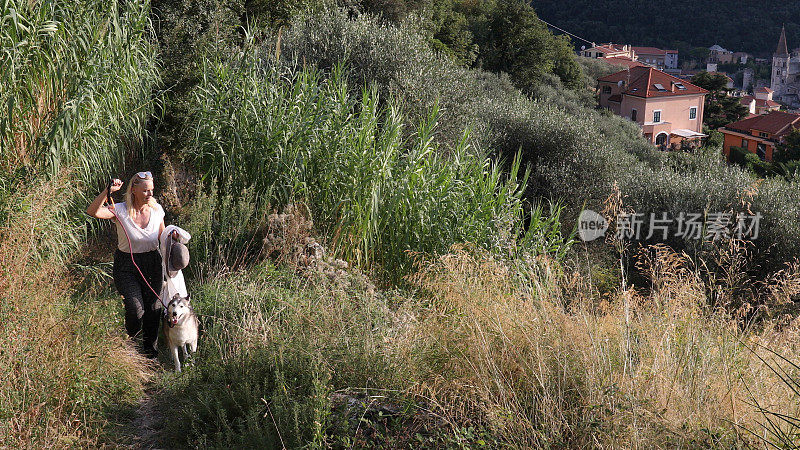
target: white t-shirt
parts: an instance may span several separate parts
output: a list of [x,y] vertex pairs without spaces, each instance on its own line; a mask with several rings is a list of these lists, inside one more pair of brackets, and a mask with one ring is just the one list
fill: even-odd
[[[159,230],[165,214],[163,208],[158,204],[153,208],[150,209],[150,217],[149,222],[145,228],[141,228],[133,222],[128,213],[125,201],[114,205],[114,211],[117,216],[118,220],[115,220],[118,239],[118,248],[120,251],[138,253],[143,253],[159,249]],[[130,239],[130,247],[128,241],[128,236]],[[127,231],[127,238],[125,232]]]

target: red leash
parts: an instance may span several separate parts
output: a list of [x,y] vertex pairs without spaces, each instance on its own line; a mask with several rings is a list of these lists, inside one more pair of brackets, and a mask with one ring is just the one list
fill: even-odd
[[123,230],[127,239],[129,244],[130,253],[131,260],[134,266],[137,270],[148,287],[156,296],[165,308],[168,306],[162,301],[164,300],[160,296],[153,288],[147,280],[143,273],[139,267],[135,262],[133,255],[132,248],[132,244],[129,236],[125,227],[121,222],[115,211],[115,205],[113,201],[110,197],[110,187],[107,191],[107,198],[111,204],[111,208],[108,210],[113,214],[115,219]]

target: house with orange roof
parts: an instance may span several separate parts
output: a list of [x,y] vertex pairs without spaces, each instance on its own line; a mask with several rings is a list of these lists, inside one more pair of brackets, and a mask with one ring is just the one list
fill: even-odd
[[637,47],[626,45],[607,43],[608,44],[594,45],[590,48],[582,50],[579,55],[591,58],[604,58],[610,63],[626,67],[632,67],[644,65],[649,65],[658,68],[659,70],[670,69],[678,69],[678,52],[675,50],[663,50],[652,47]]
[[754,96],[747,95],[742,97],[739,101],[749,110],[750,114],[757,114],[755,115],[765,114],[771,111],[776,111],[780,109],[780,104],[772,100],[774,91],[772,89],[765,87],[760,87],[755,89]]
[[596,45],[588,49],[582,50],[579,55],[590,58],[601,58],[613,65],[627,68],[645,65],[635,60],[635,54],[630,46],[610,44]]
[[723,151],[728,161],[730,161],[731,147],[738,147],[746,149],[765,161],[772,161],[775,148],[793,129],[800,128],[800,114],[796,114],[779,111],[772,111],[767,114],[752,116],[737,122],[731,123],[719,129],[724,135]]
[[677,50],[664,50],[652,47],[638,47],[634,46],[632,48],[636,56],[636,60],[655,67],[660,70],[671,69],[678,69],[678,54]]
[[686,140],[695,141],[706,136],[702,131],[704,100],[709,91],[649,66],[637,66],[598,79],[599,102],[600,106],[608,109],[639,124],[643,134],[651,143],[664,147],[681,144]]
[[610,43],[605,44],[595,45],[590,48],[582,50],[581,56],[593,58],[602,58],[623,57],[633,61],[637,58],[630,45],[622,45]]

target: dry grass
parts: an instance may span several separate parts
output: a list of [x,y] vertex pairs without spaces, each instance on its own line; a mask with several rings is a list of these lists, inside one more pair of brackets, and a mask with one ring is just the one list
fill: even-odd
[[[449,443],[471,444],[458,437],[464,429],[488,430],[493,438],[514,448],[732,448],[758,444],[758,439],[746,430],[763,433],[764,416],[753,404],[755,399],[764,409],[796,415],[800,411],[798,398],[759,357],[775,361],[765,347],[791,358],[800,350],[800,321],[776,320],[763,315],[757,329],[729,310],[709,304],[707,281],[686,257],[659,246],[640,253],[640,270],[651,278],[652,288],[647,294],[629,288],[599,299],[590,283],[545,256],[505,262],[474,248],[455,247],[447,256],[418,260],[418,271],[407,280],[419,289],[411,298],[387,291],[365,296],[366,284],[354,278],[314,281],[294,277],[294,271],[259,270],[209,281],[197,294],[195,303],[206,316],[205,352],[192,383],[183,387],[197,397],[174,411],[181,428],[179,442],[241,442],[276,431],[321,442],[336,442],[315,417],[329,417],[328,393],[353,389],[408,399],[450,427],[435,426]],[[774,277],[774,296],[762,300],[775,306],[785,301],[798,274],[788,269]],[[266,418],[260,395],[270,401],[276,423]],[[256,424],[258,432],[231,424]],[[281,405],[305,405],[300,409],[275,409]],[[217,401],[228,397],[238,399],[231,405]],[[299,416],[304,426],[289,426]],[[274,377],[276,385],[262,385]]]
[[[108,328],[100,320],[76,314],[69,317],[59,310],[64,299],[39,292],[25,297],[15,296],[12,301],[21,302],[27,308],[36,308],[27,311],[16,308],[4,312],[3,336],[0,340],[2,373],[0,384],[0,403],[4,420],[0,432],[0,445],[15,448],[79,446],[96,446],[105,422],[104,417],[113,403],[131,401],[150,374],[141,358],[117,336],[94,330]],[[59,302],[51,306],[43,304],[50,301]]]
[[64,255],[56,250],[69,246],[62,236],[75,230],[64,229],[58,215],[59,201],[43,202],[43,198],[59,198],[59,182],[38,184],[25,193],[13,197],[7,222],[0,225],[0,296],[3,300],[0,310],[0,436],[0,447],[23,448],[79,446],[96,446],[108,409],[118,402],[131,401],[139,392],[149,373],[140,357],[125,345],[108,301],[89,303],[79,292],[76,300],[71,300],[72,286],[64,269]]
[[[717,447],[745,444],[753,439],[736,426],[757,430],[761,415],[751,404],[754,397],[768,409],[796,414],[799,400],[745,345],[763,344],[790,358],[800,347],[797,322],[780,332],[768,325],[759,331],[741,331],[740,322],[723,312],[709,309],[703,284],[686,259],[663,248],[656,248],[642,265],[653,276],[653,291],[646,296],[626,289],[598,307],[590,297],[565,299],[561,283],[541,282],[534,288],[519,285],[508,265],[489,256],[462,249],[424,264],[413,280],[432,300],[397,344],[405,360],[414,361],[415,377],[421,381],[414,392],[432,399],[452,424],[480,423],[517,446],[620,447],[637,448],[702,446]],[[540,258],[531,262],[528,270],[538,272],[528,280],[542,280],[541,273],[552,273],[553,262]],[[569,301],[570,311],[561,307]]]

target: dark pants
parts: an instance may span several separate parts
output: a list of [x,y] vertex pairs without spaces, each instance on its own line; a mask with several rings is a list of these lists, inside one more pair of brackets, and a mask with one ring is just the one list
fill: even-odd
[[[162,306],[158,297],[147,285],[132,262],[130,253],[123,252],[117,249],[114,256],[113,275],[115,285],[118,291],[123,297],[125,309],[125,325],[127,333],[130,337],[135,337],[141,333],[143,350],[146,353],[155,353],[157,349],[158,328],[160,321],[160,310]],[[145,278],[155,292],[160,293],[163,279],[161,261],[161,257],[157,250],[149,252],[133,254],[134,259]]]

